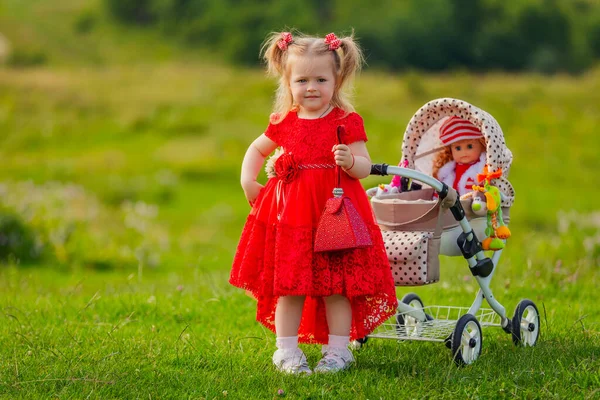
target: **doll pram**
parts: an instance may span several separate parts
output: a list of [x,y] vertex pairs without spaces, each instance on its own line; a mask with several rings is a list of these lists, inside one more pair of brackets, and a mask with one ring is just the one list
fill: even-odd
[[[397,286],[417,286],[437,282],[439,278],[439,254],[454,256],[462,255],[467,261],[471,272],[480,287],[471,307],[425,306],[417,294],[409,293],[400,300],[397,314],[366,338],[357,341],[353,344],[358,348],[369,338],[442,342],[451,350],[454,361],[459,365],[471,364],[480,356],[482,341],[482,327],[496,326],[511,334],[515,345],[535,346],[540,333],[540,321],[538,309],[532,301],[525,299],[519,302],[512,319],[507,317],[505,309],[492,294],[490,283],[503,250],[494,251],[490,259],[482,249],[480,238],[485,237],[486,218],[473,214],[470,205],[471,199],[458,199],[456,191],[445,184],[430,176],[434,154],[440,147],[438,128],[446,118],[453,115],[469,120],[481,129],[487,142],[486,163],[491,171],[502,169],[502,176],[490,182],[501,190],[501,203],[505,224],[509,222],[509,209],[514,200],[514,191],[507,177],[513,155],[506,146],[502,132],[496,120],[488,113],[464,101],[448,98],[429,101],[411,119],[404,134],[401,167],[379,164],[372,165],[371,175],[392,175],[401,176],[405,187],[409,180],[420,183],[418,190],[405,190],[400,193],[377,195],[377,188],[369,189],[374,212],[382,231]],[[481,307],[485,298],[491,309]],[[390,242],[392,236],[398,241],[403,240],[402,244]],[[438,196],[437,201],[432,198],[434,190]]]

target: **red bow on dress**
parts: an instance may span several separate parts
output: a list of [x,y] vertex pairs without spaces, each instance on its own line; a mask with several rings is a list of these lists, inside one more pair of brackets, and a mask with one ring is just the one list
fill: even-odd
[[339,48],[341,44],[341,40],[337,38],[335,34],[334,33],[330,33],[326,35],[325,40],[325,44],[329,45],[329,50],[336,50]]
[[293,38],[291,33],[289,32],[282,32],[281,34],[281,38],[277,43],[278,47],[283,51],[287,51],[288,45],[292,43],[293,42]]

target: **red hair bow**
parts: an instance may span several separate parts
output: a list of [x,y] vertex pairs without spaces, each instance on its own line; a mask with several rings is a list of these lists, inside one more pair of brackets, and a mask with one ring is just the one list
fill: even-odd
[[281,34],[281,38],[277,43],[278,47],[283,51],[287,51],[288,45],[292,43],[293,42],[293,38],[291,33],[289,32],[282,32]]
[[493,172],[488,172],[488,167],[489,166],[485,165],[482,174],[477,174],[477,181],[482,183],[485,179],[489,184],[491,180],[499,178],[502,176],[502,169],[500,168]]
[[325,40],[325,44],[329,45],[329,50],[332,50],[330,51],[336,50],[340,47],[341,43],[340,39],[338,39],[334,33],[330,33],[326,35]]

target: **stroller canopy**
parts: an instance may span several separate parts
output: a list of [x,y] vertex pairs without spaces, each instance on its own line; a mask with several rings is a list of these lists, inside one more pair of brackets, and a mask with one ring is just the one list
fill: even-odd
[[[502,176],[491,181],[491,184],[499,188],[502,193],[502,207],[510,207],[514,201],[514,190],[507,178],[512,161],[512,154],[506,145],[502,131],[497,121],[488,113],[462,100],[447,98],[442,98],[430,101],[418,110],[411,119],[404,134],[402,149],[402,165],[408,168],[421,170],[426,173],[431,174],[433,155],[437,150],[442,150],[443,146],[439,139],[439,127],[447,117],[456,116],[468,120],[479,127],[485,138],[486,144],[486,162],[490,172],[502,168]],[[430,154],[427,158],[420,156]]]

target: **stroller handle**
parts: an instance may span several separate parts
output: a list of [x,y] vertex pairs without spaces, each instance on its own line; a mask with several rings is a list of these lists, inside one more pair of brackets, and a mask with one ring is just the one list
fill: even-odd
[[448,197],[450,188],[446,184],[424,173],[411,169],[395,166],[391,166],[384,163],[382,164],[372,164],[370,174],[383,176],[388,175],[396,175],[412,179],[428,185],[435,189],[444,205],[450,209],[456,221],[460,221],[464,219],[466,214],[458,198],[455,193],[453,196]]
[[396,175],[412,179],[429,185],[437,191],[441,198],[445,198],[448,192],[448,186],[444,183],[430,176],[416,170],[394,166],[383,163],[384,164],[372,164],[370,175],[379,175],[383,176],[388,175]]

